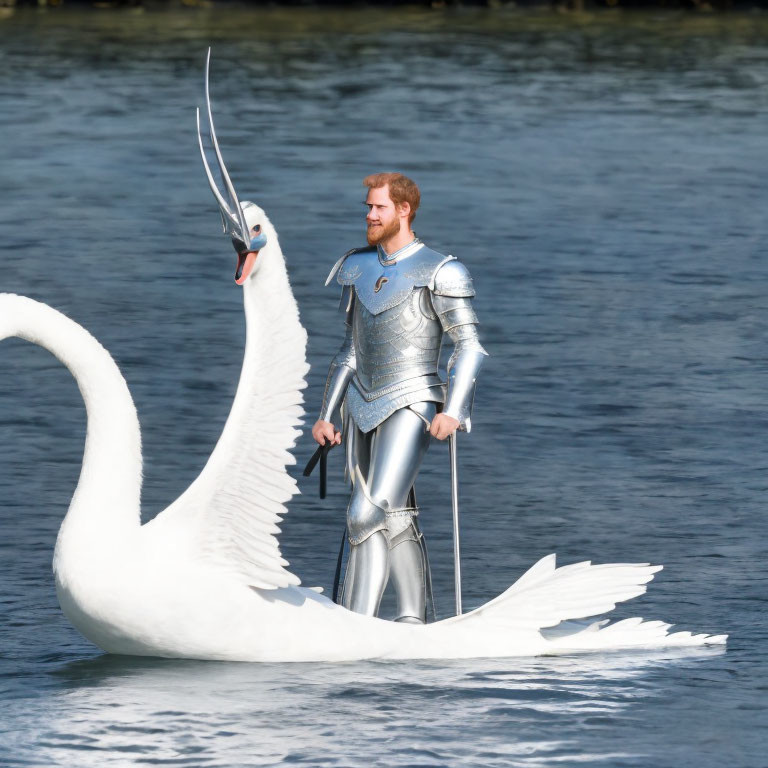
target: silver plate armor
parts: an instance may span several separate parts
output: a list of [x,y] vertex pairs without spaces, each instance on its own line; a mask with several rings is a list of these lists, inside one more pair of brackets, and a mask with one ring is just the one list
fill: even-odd
[[[332,363],[320,417],[329,422],[351,380],[346,396],[346,406],[357,427],[364,433],[371,431],[399,408],[426,401],[446,403],[444,411],[460,421],[463,428],[469,429],[475,377],[486,354],[479,342],[476,331],[477,318],[470,303],[474,290],[468,270],[453,257],[440,254],[416,240],[394,254],[388,256],[380,247],[352,250],[336,263],[326,284],[335,276],[343,288],[342,303],[346,313],[347,333],[342,348]],[[437,373],[443,334],[449,336],[456,347],[449,366],[448,391]]]
[[[439,254],[416,240],[390,256],[380,248],[366,248],[349,252],[335,264],[326,284],[335,277],[343,287],[341,304],[346,324],[345,340],[330,367],[320,418],[329,422],[344,399],[344,437],[347,453],[347,467],[354,486],[347,514],[347,533],[350,545],[349,561],[343,585],[343,604],[354,611],[375,616],[387,581],[391,577],[397,596],[399,621],[424,622],[428,575],[424,542],[416,521],[417,509],[408,504],[409,494],[431,439],[428,430],[438,408],[457,419],[468,431],[476,376],[486,354],[477,338],[477,319],[470,302],[475,292],[467,269],[453,257]],[[437,374],[441,347],[446,334],[455,348],[448,366],[448,380],[445,385]]]

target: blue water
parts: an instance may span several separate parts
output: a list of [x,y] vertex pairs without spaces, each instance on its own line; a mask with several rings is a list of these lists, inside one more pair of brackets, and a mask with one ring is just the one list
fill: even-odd
[[[478,391],[473,433],[461,438],[464,604],[474,606],[502,591],[539,557],[556,550],[561,561],[649,561],[666,565],[645,595],[615,613],[665,619],[686,630],[731,634],[727,651],[603,654],[558,658],[325,665],[246,665],[108,657],[84,640],[59,613],[50,566],[55,536],[78,478],[85,427],[83,404],[71,376],[48,353],[17,340],[3,341],[0,356],[0,760],[2,766],[253,766],[301,763],[316,766],[678,766],[760,768],[766,765],[766,434],[768,423],[768,277],[765,202],[768,191],[768,22],[764,17],[564,16],[496,11],[188,11],[180,12],[2,13],[0,34],[0,289],[31,295],[72,315],[112,352],[128,381],[142,421],[145,460],[144,517],[149,519],[178,495],[198,473],[222,428],[237,381],[243,345],[243,320],[233,252],[224,240],[196,153],[194,125],[205,48],[212,43],[215,108],[222,144],[239,190],[265,207],[278,230],[310,341],[309,410],[313,421],[329,358],[341,339],[333,290],[321,286],[337,255],[363,241],[362,177],[373,170],[399,168],[419,181],[424,196],[415,229],[431,246],[461,256],[475,276],[484,343],[491,354]],[[305,584],[330,587],[346,501],[337,456],[328,499],[320,503],[312,477],[285,520],[282,548]],[[452,581],[447,451],[436,444],[418,483],[441,615],[451,613]],[[313,450],[307,435],[295,451],[301,467]]]

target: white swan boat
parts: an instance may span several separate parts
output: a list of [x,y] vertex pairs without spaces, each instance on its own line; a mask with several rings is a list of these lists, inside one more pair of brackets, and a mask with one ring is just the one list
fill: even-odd
[[419,627],[353,614],[314,590],[302,587],[280,555],[277,524],[297,486],[285,468],[295,462],[290,452],[298,436],[307,364],[305,358],[306,333],[301,325],[276,233],[262,209],[248,208],[248,225],[259,224],[267,240],[243,286],[247,334],[243,367],[234,402],[221,437],[202,472],[178,499],[146,525],[139,524],[142,462],[139,422],[127,385],[111,356],[84,328],[51,307],[22,296],[0,293],[0,339],[17,336],[47,348],[72,371],[85,401],[88,425],[80,480],[58,536],[53,562],[57,593],[64,614],[86,638],[110,653],[220,660],[263,661],[337,661],[372,659],[495,657],[593,650],[724,644],[725,636],[670,632],[668,623],[628,619],[611,624],[570,621],[604,614],[620,602],[642,594],[661,565],[579,563],[557,568],[554,554],[541,559],[504,593],[471,612]]

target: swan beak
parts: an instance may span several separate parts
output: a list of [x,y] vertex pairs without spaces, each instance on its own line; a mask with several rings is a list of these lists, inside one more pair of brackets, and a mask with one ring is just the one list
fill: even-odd
[[249,251],[238,254],[238,263],[235,275],[235,282],[239,285],[243,285],[245,281],[246,281],[252,270],[259,252],[257,251]]

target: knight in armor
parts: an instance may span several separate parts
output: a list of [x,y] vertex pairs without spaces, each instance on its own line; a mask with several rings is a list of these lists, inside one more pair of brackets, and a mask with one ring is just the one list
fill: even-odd
[[[475,293],[468,269],[458,260],[430,249],[416,237],[411,227],[421,197],[415,182],[398,173],[378,173],[367,177],[367,247],[348,251],[334,266],[325,285],[335,278],[342,287],[341,304],[347,328],[342,346],[330,365],[320,415],[311,432],[318,444],[341,444],[343,431],[347,465],[353,488],[347,514],[349,557],[338,600],[350,610],[375,617],[386,585],[391,577],[397,598],[397,621],[416,623],[426,622],[427,554],[418,524],[413,485],[432,437],[445,440],[458,429],[469,431],[476,376],[487,353],[478,341],[477,318],[470,302]],[[447,383],[438,374],[440,349],[446,335],[455,348],[447,366]]]

